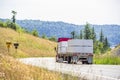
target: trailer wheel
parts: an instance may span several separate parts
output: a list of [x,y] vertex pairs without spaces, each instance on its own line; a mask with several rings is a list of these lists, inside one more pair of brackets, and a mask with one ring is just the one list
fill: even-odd
[[68,63],[71,63],[71,56],[68,56]]
[[92,63],[87,63],[90,64],[94,64]]
[[88,61],[82,61],[82,64],[89,64]]
[[84,61],[82,61],[82,64],[84,64]]
[[89,64],[87,60],[86,63],[87,64]]

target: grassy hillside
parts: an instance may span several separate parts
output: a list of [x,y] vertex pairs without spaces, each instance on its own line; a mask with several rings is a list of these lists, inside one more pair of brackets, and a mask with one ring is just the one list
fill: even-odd
[[[23,64],[18,61],[13,57],[15,57],[19,58],[20,57],[31,57],[38,56],[36,57],[45,56],[55,56],[54,48],[56,45],[56,43],[46,40],[35,37],[31,35],[20,32],[19,33],[11,29],[7,28],[1,28],[0,26],[0,80],[61,80],[61,75],[59,73],[53,72],[40,68],[35,67],[28,65]],[[6,44],[6,41],[11,41],[12,43],[11,48],[10,46],[10,51],[8,52]],[[14,42],[18,42],[19,43],[19,47],[17,51],[16,53],[16,51],[13,44]]]
[[[32,66],[23,64],[15,59],[15,58],[26,57],[38,57],[51,56],[55,56],[55,53],[54,48],[57,44],[48,40],[41,39],[25,33],[19,32],[17,32],[11,29],[7,28],[1,28],[0,26],[0,80],[78,80],[78,78],[76,77],[71,76],[62,74],[57,72],[49,71],[45,69]],[[7,50],[6,41],[11,41],[12,43],[9,53]],[[16,53],[16,51],[13,44],[14,42],[18,42],[19,43],[19,47],[18,49]]]
[[[54,42],[50,42],[52,41],[47,40],[32,36],[33,35],[26,34],[22,32],[17,32],[11,29],[7,28],[0,28],[0,53],[8,54],[12,56],[17,57],[35,57],[50,56],[55,56],[55,53],[54,48],[57,44]],[[19,48],[18,46],[17,54],[16,52],[13,43],[10,48],[10,52],[8,53],[7,50],[6,41],[11,41],[12,43],[17,42],[19,43]]]
[[94,55],[94,63],[97,64],[109,64],[120,65],[120,46],[115,47],[117,48],[112,49],[112,50],[107,52],[104,54],[98,54]]

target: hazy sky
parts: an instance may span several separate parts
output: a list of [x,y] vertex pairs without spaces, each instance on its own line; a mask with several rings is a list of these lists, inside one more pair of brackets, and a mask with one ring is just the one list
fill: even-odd
[[16,18],[19,19],[38,19],[48,21],[62,21],[70,23],[79,24],[86,24],[84,23],[88,22],[92,24],[120,24],[120,0],[0,0],[0,18],[9,18],[9,20],[12,16],[11,10],[15,10],[17,13]]

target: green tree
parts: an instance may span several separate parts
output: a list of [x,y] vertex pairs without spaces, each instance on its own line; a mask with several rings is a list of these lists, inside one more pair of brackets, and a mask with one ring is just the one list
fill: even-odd
[[109,47],[109,45],[107,37],[106,37],[104,41],[104,43],[105,47]]
[[12,17],[12,23],[11,21],[8,25],[7,23],[8,27],[9,27],[15,30],[17,29],[15,22],[16,20],[15,15],[16,17],[17,12],[12,10],[11,14],[12,13],[13,14]]
[[84,30],[84,39],[91,39],[91,31],[90,24],[88,23],[86,23]]
[[17,13],[16,11],[12,10],[12,14],[13,14],[12,18],[12,22],[15,23],[16,20],[15,17]]
[[105,52],[110,49],[110,46],[107,38],[106,36],[103,43],[104,45],[104,52]]
[[99,41],[95,41],[94,44],[94,48],[93,46],[94,50],[93,48],[94,52],[94,53],[98,54],[102,53],[103,47],[103,43]]
[[99,41],[101,42],[104,42],[104,37],[102,29],[101,28],[100,37]]
[[15,30],[17,29],[16,24],[12,22],[11,23],[9,26],[11,28]]
[[75,37],[75,31],[72,31],[71,33],[73,40]]
[[96,40],[96,34],[94,30],[94,27],[92,27],[91,40],[92,38],[94,43]]
[[8,20],[5,22],[7,27],[10,27],[11,26],[11,22],[12,21]]
[[81,29],[80,31],[80,39],[84,38],[83,37],[83,33]]
[[32,32],[32,33],[33,36],[37,36],[38,38],[39,35],[37,30],[35,28]]
[[103,53],[110,49],[109,47],[109,43],[106,36],[105,40],[104,37],[102,29],[101,30],[100,34],[100,38],[98,41],[96,38],[96,34],[93,26],[92,29],[89,23],[86,23],[83,34],[81,29],[80,34],[80,39],[84,38],[85,39],[93,39],[93,52],[97,54]]

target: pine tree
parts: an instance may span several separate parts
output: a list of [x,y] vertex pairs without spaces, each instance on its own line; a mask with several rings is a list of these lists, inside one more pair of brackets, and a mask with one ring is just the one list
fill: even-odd
[[9,27],[15,30],[17,29],[15,22],[16,21],[15,17],[17,13],[17,12],[14,11],[10,12],[14,15],[12,17],[12,21],[9,26]]
[[12,11],[13,14],[12,21],[14,24],[16,20],[15,18],[15,15],[18,13],[16,11]]
[[109,48],[110,47],[109,44],[107,37],[104,39],[104,51],[107,51]]
[[108,47],[108,43],[107,36],[104,41],[104,45],[107,47]]
[[94,30],[94,27],[92,27],[91,40],[92,38],[94,43],[96,40],[96,34]]
[[86,23],[84,31],[84,39],[91,39],[91,31],[90,24],[88,23]]
[[100,37],[99,41],[101,42],[104,42],[104,36],[101,28]]
[[80,31],[80,39],[84,38],[83,37],[83,33],[81,29]]
[[71,33],[73,40],[75,37],[75,31],[72,31]]

